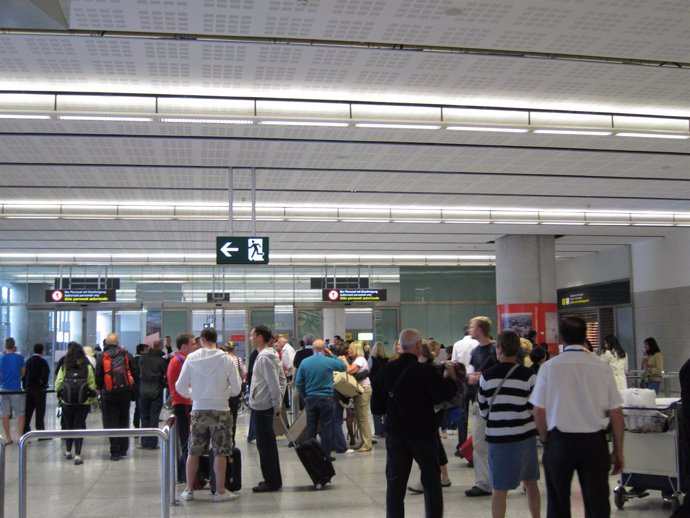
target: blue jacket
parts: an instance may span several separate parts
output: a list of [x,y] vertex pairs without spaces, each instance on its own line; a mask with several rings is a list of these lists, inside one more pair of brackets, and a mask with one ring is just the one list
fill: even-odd
[[333,379],[333,371],[345,371],[345,365],[339,359],[332,357],[328,357],[322,354],[315,354],[308,357],[302,361],[298,370],[295,383],[299,393],[303,398],[312,397],[332,397],[334,384]]

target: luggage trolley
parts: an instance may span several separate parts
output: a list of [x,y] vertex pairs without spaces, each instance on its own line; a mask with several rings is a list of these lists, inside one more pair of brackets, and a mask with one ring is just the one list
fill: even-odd
[[626,502],[634,498],[641,498],[649,495],[648,490],[660,490],[664,501],[662,506],[676,510],[679,506],[679,498],[685,489],[681,468],[680,420],[682,409],[677,398],[656,398],[656,408],[623,407],[625,419],[624,446],[625,465],[614,491],[614,501],[617,508],[622,510]]

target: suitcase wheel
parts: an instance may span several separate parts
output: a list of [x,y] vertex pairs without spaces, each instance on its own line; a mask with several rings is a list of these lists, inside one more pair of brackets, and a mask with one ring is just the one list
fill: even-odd
[[323,489],[324,485],[322,484],[315,484],[315,486],[314,486],[316,490],[320,490]]

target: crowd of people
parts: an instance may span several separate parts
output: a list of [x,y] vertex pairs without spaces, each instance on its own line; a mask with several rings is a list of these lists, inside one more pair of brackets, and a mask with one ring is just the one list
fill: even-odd
[[[391,518],[403,517],[406,490],[424,495],[427,518],[443,516],[443,488],[451,485],[445,448],[449,411],[456,412],[457,432],[456,456],[468,437],[468,415],[472,416],[474,484],[464,492],[467,497],[491,497],[492,518],[505,517],[508,491],[523,486],[531,518],[540,517],[538,441],[542,442],[548,518],[570,517],[570,483],[577,471],[588,516],[610,515],[608,473],[619,473],[623,466],[623,423],[620,390],[627,387],[628,355],[615,335],[606,336],[597,354],[587,342],[585,322],[573,316],[562,320],[558,329],[563,352],[551,359],[547,344],[537,344],[534,331],[521,338],[512,330],[503,331],[493,340],[491,319],[479,316],[469,320],[464,337],[447,350],[432,338],[425,340],[416,329],[404,329],[390,354],[380,341],[373,346],[335,336],[332,341],[305,335],[296,351],[285,336],[276,336],[263,324],[250,330],[251,351],[244,362],[233,343],[219,343],[215,328],[205,328],[198,337],[186,332],[176,337],[174,350],[171,337],[138,347],[134,356],[120,345],[118,335],[111,332],[96,350],[71,341],[55,369],[55,389],[61,410],[60,425],[65,430],[84,429],[89,411],[101,410],[104,428],[130,428],[130,404],[134,402],[134,427],[158,428],[164,404],[175,412],[178,434],[178,482],[186,484],[180,498],[191,502],[202,483],[203,460],[211,453],[208,468],[218,482],[224,480],[235,450],[238,410],[245,397],[251,410],[247,440],[256,443],[262,479],[251,489],[256,493],[280,491],[283,484],[274,420],[284,420],[286,405],[296,417],[302,411],[306,416],[305,438],[318,439],[329,460],[336,461],[335,454],[371,452],[378,439],[386,442],[386,515]],[[50,370],[40,343],[25,362],[11,337],[0,360],[0,383],[5,443],[13,444],[9,416],[17,417],[17,436],[29,431],[34,414],[36,429],[43,429]],[[642,382],[658,393],[663,373],[663,357],[655,338],[644,339]],[[124,436],[109,438],[111,462],[127,456],[131,441]],[[82,465],[82,439],[66,439],[62,456]],[[240,496],[217,483],[211,499],[217,502],[233,500]],[[138,449],[158,449],[157,438],[144,435],[135,444]],[[420,467],[419,481],[409,483],[413,462]],[[341,381],[357,388],[349,396],[340,386]],[[605,436],[608,429],[614,442],[611,453]]]

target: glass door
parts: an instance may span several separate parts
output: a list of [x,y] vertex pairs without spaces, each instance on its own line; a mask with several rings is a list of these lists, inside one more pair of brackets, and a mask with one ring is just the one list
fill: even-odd
[[119,341],[121,346],[126,348],[131,354],[135,354],[137,344],[142,343],[144,338],[146,312],[142,310],[115,310],[114,316],[115,330],[119,337]]
[[202,330],[210,327],[214,327],[218,333],[218,340],[220,343],[223,339],[223,324],[222,319],[223,315],[222,308],[217,308],[213,308],[192,310],[192,332],[195,336],[199,336]]
[[224,312],[224,324],[223,335],[226,341],[230,340],[236,345],[236,354],[240,357],[245,359],[248,355],[248,351],[249,345],[248,341],[247,320],[247,311],[243,309],[226,309]]

